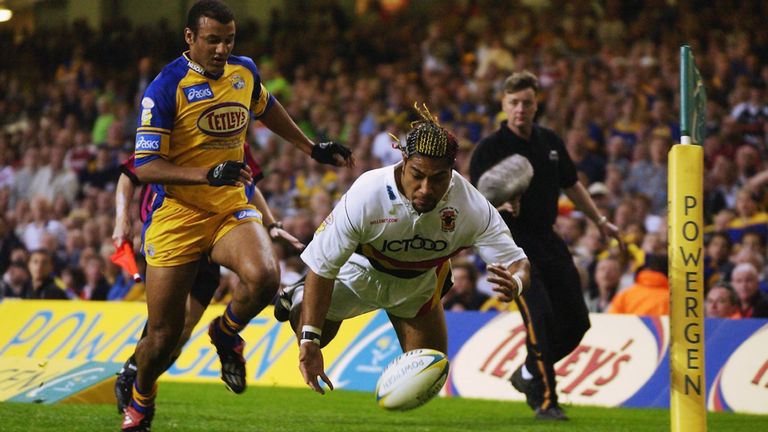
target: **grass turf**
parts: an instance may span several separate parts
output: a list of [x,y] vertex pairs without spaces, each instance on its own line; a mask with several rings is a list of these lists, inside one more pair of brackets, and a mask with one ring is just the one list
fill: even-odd
[[[531,411],[525,404],[460,398],[437,398],[425,406],[409,412],[388,412],[376,407],[372,394],[346,391],[333,391],[321,397],[307,389],[252,387],[244,394],[237,396],[226,391],[222,384],[162,383],[153,431],[314,431],[331,432],[354,431],[403,431],[411,432],[434,431],[580,431],[591,432],[614,431],[669,431],[669,414],[667,410],[581,407],[565,407],[571,421],[554,423],[533,420]],[[47,431],[66,432],[118,431],[121,418],[112,405],[43,405],[0,402],[0,430],[7,432]],[[711,431],[768,431],[768,416],[754,416],[725,413],[709,413],[707,428]]]

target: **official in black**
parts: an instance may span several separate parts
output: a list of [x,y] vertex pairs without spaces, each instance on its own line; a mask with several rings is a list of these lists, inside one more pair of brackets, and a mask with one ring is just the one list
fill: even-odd
[[560,137],[550,130],[533,123],[537,108],[538,79],[532,74],[526,71],[513,74],[505,81],[501,103],[507,118],[497,131],[481,140],[472,154],[470,165],[471,182],[476,185],[482,175],[497,163],[514,154],[522,155],[528,159],[533,168],[533,176],[527,190],[520,196],[510,197],[509,201],[497,207],[511,231],[516,243],[524,249],[532,265],[531,286],[517,301],[527,329],[527,357],[524,365],[515,371],[510,379],[514,387],[525,394],[527,402],[536,413],[536,418],[544,420],[567,420],[557,400],[554,364],[567,355],[577,346],[590,326],[588,312],[580,287],[580,280],[571,255],[565,243],[553,229],[558,209],[558,200],[562,189],[575,206],[597,225],[603,235],[619,238],[618,229],[597,208],[583,185],[578,182],[576,169]]

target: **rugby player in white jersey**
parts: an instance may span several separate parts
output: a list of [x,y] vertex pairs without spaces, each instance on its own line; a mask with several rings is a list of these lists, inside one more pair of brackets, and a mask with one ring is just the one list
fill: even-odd
[[290,318],[300,344],[300,370],[308,386],[322,394],[319,377],[332,389],[333,385],[325,373],[321,349],[336,335],[342,320],[378,309],[386,309],[404,352],[421,347],[447,352],[447,330],[440,298],[451,287],[450,258],[465,249],[474,247],[488,265],[489,279],[501,300],[512,301],[529,285],[529,263],[522,249],[516,245],[498,212],[480,193],[453,168],[458,146],[454,137],[440,126],[426,108],[418,109],[422,119],[413,124],[404,144],[399,146],[404,158],[400,163],[364,173],[352,186],[317,230],[313,239],[301,256],[309,269],[305,280],[280,292],[274,315],[282,322]]

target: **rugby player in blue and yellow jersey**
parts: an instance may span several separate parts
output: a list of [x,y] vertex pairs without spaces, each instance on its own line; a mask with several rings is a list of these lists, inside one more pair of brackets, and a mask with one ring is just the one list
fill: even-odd
[[[137,188],[141,186],[139,212],[139,219],[143,225],[152,210],[152,206],[155,196],[150,185],[142,185],[135,174],[134,155],[121,164],[121,174],[115,190],[115,226],[112,237],[117,247],[125,241],[132,242],[132,217],[129,210],[129,204]],[[211,262],[206,253],[199,261],[196,278],[189,292],[183,333],[169,361],[165,366],[166,370],[170,368],[181,353],[182,348],[191,336],[193,329],[198,323],[220,285],[220,265]],[[246,194],[250,197],[250,201],[262,214],[262,219],[273,241],[281,240],[300,252],[305,246],[283,228],[281,223],[277,221],[268,206],[264,197],[255,184],[264,177],[261,167],[253,156],[250,146],[245,143],[245,161],[252,171],[253,184],[246,186]],[[131,400],[134,383],[138,368],[133,353],[118,372],[114,387],[118,411],[121,415]],[[133,288],[126,295],[137,295]],[[146,324],[142,333],[142,338],[146,336]],[[222,378],[240,379],[226,375]],[[235,381],[232,385],[236,385],[240,381]]]
[[209,334],[221,360],[222,378],[232,391],[239,393],[246,389],[244,342],[238,334],[273,298],[279,283],[279,267],[259,211],[249,203],[242,186],[252,181],[251,171],[243,162],[243,145],[251,116],[256,117],[270,129],[321,163],[351,166],[354,161],[348,148],[335,143],[315,144],[304,135],[279,103],[262,85],[256,65],[248,57],[230,56],[234,45],[236,27],[231,10],[219,0],[200,0],[189,11],[184,36],[190,50],[165,67],[147,89],[142,100],[135,147],[136,174],[141,182],[153,185],[156,197],[142,233],[147,266],[146,278],[148,317],[148,332],[135,349],[138,371],[131,401],[125,409],[122,431],[149,431],[154,413],[154,402],[157,390],[156,381],[167,364],[182,333],[187,295],[196,273],[199,257],[207,252],[213,261],[234,271],[241,281],[223,315],[213,320],[209,327]]

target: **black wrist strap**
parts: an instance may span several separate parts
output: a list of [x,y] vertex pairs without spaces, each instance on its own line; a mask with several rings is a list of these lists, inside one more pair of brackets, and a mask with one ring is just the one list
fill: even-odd
[[309,341],[318,345],[320,345],[320,335],[314,332],[307,331],[303,331],[304,332],[301,332],[300,340],[302,344],[304,340],[305,341]]
[[280,229],[284,228],[283,227],[283,225],[281,221],[275,221],[267,226],[268,231],[270,231],[275,228]]

